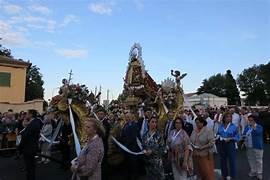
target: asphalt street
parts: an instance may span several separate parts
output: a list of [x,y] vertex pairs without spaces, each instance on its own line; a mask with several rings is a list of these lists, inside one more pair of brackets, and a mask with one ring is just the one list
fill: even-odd
[[[14,157],[6,157],[0,156],[0,180],[25,180],[25,172],[22,172],[20,168],[21,167],[23,162],[20,160],[15,160]],[[60,165],[57,163],[52,161],[47,164],[37,164],[37,180],[69,180],[71,175],[72,174],[68,171],[69,170],[65,171],[64,170],[59,168]],[[251,180],[255,178],[249,178],[248,176],[249,168],[246,156],[245,151],[238,151],[237,160],[237,172],[238,178],[236,179],[243,180]],[[266,144],[264,150],[264,170],[263,179],[266,180],[270,180],[270,144]],[[216,171],[218,171],[219,167],[219,159],[218,157],[219,156],[215,157]]]

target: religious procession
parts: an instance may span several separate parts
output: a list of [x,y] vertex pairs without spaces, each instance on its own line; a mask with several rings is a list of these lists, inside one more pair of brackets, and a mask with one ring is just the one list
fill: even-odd
[[[108,105],[100,105],[101,92],[92,92],[84,85],[72,83],[72,76],[63,80],[58,94],[52,98],[47,108],[42,114],[33,109],[14,115],[12,108],[0,115],[0,148],[1,156],[5,152],[12,151],[20,166],[21,171],[25,173],[25,177],[20,177],[19,179],[35,180],[37,176],[37,170],[41,164],[48,166],[52,163],[59,163],[67,175],[65,179],[78,180],[212,180],[219,179],[223,180],[246,179],[251,178],[260,180],[264,179],[263,164],[264,142],[269,143],[269,125],[263,123],[270,118],[270,107],[259,108],[232,106],[209,107],[199,106],[191,106],[182,88],[182,79],[189,75],[178,70],[168,70],[168,78],[158,84],[145,68],[144,62],[142,58],[142,47],[136,42],[130,50],[127,70],[123,80],[123,91],[117,100],[112,100]],[[237,166],[239,150],[245,152],[244,158],[248,161],[245,177],[239,177]]]

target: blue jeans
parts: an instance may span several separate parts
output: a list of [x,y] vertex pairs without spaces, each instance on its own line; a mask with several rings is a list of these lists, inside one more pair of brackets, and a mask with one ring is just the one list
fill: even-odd
[[[224,141],[219,141],[218,146],[218,150],[220,157],[221,172],[223,177],[227,177],[229,174],[231,178],[236,178],[236,153],[235,142],[233,141],[226,142]],[[228,161],[229,163],[229,168],[230,172],[228,175]]]

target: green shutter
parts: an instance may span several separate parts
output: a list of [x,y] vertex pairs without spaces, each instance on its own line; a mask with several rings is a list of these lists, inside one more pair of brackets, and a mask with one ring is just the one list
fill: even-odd
[[10,87],[11,73],[1,72],[0,73],[0,86],[9,87]]

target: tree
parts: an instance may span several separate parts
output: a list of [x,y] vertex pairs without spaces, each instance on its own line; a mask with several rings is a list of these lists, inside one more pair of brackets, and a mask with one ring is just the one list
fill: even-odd
[[[12,58],[11,51],[11,50],[4,47],[0,44],[0,55],[5,56]],[[1,41],[1,37],[0,39]]]
[[226,95],[225,84],[225,80],[223,75],[219,73],[219,74],[211,76],[210,78],[206,79],[204,79],[202,83],[203,85],[198,88],[197,93],[199,94],[206,93],[210,93],[221,97],[225,97]]
[[260,72],[261,79],[262,79],[264,83],[265,91],[268,101],[268,105],[270,102],[270,62],[267,63],[269,64],[261,65]]
[[209,93],[222,97],[227,97],[228,99],[228,104],[231,105],[238,105],[240,104],[240,100],[239,91],[237,87],[236,82],[232,75],[230,70],[227,70],[226,74],[224,75],[220,74],[214,75],[207,79],[204,79],[202,83],[203,85],[198,88],[197,93],[200,94],[205,93]]
[[240,101],[239,91],[236,84],[236,81],[233,77],[231,73],[231,70],[227,70],[227,71],[224,77],[225,79],[225,87],[226,95],[228,102],[229,105],[240,105],[241,102]]
[[43,86],[44,82],[42,79],[42,75],[39,71],[40,69],[36,66],[35,65],[33,66],[28,67],[26,75],[26,83],[25,100],[27,101],[35,99],[43,99],[44,95],[44,90]]
[[237,81],[238,84],[241,90],[245,93],[247,106],[248,105],[268,105],[269,103],[269,92],[270,79],[269,81],[270,73],[270,63],[269,63],[265,65],[255,65],[252,67],[243,70],[243,72],[238,76]]

